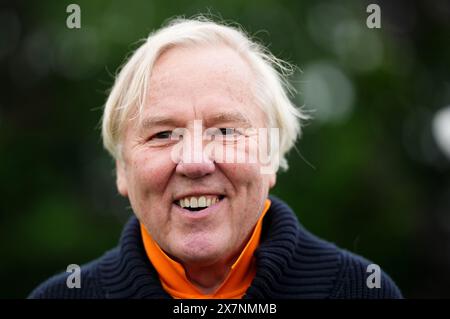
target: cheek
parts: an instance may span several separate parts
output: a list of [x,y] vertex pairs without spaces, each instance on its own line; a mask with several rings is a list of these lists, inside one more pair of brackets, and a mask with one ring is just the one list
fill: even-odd
[[148,152],[136,155],[130,163],[129,177],[128,179],[131,184],[131,190],[137,199],[144,200],[148,197],[162,196],[168,182],[174,166],[170,160],[165,154],[156,154]]
[[232,213],[229,221],[237,239],[246,237],[256,222],[263,206],[264,202],[267,197],[269,188],[267,179],[265,175],[261,175],[259,169],[259,165],[253,164],[228,164],[224,170],[227,174],[228,178],[232,184],[235,192],[231,203],[233,215]]
[[268,190],[268,180],[267,175],[262,175],[260,171],[260,167],[258,164],[240,163],[232,164],[226,163],[228,164],[222,164],[223,170],[225,174],[230,181],[234,187],[234,190],[239,193],[237,195],[245,195],[249,200],[253,200],[258,199]]

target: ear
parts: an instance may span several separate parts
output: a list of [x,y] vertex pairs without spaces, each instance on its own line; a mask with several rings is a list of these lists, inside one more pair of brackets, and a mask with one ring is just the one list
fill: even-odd
[[122,196],[127,197],[128,197],[128,192],[127,181],[126,177],[125,164],[120,160],[116,160],[116,184],[118,191]]
[[269,189],[273,188],[275,186],[276,182],[276,173],[272,173],[268,176],[269,180]]

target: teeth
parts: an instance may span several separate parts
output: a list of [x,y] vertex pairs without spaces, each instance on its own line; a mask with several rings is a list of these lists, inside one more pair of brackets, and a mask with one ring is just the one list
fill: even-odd
[[208,207],[218,202],[219,202],[219,200],[218,196],[200,196],[196,197],[187,197],[179,200],[178,203],[181,207],[186,208],[190,207],[193,208],[204,207]]

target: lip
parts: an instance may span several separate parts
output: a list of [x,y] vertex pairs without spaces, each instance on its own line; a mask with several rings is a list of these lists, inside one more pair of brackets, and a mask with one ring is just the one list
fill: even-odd
[[[184,218],[192,220],[196,220],[205,218],[211,215],[212,215],[224,205],[226,200],[228,200],[226,196],[223,199],[216,203],[200,211],[194,212],[192,212],[173,203],[172,204],[173,207],[177,213],[181,214]],[[196,195],[191,195],[194,196]]]

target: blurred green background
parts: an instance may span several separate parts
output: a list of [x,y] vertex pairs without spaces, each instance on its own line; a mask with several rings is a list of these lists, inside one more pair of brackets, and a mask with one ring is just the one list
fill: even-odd
[[[102,147],[98,125],[103,105],[117,69],[142,38],[172,16],[210,12],[238,23],[268,46],[275,55],[297,65],[300,70],[291,80],[299,92],[295,102],[315,110],[313,119],[304,130],[304,135],[297,145],[299,152],[290,152],[290,171],[279,175],[277,185],[273,192],[292,206],[305,226],[317,235],[373,260],[394,278],[406,297],[424,298],[450,297],[450,72],[450,1],[279,1],[272,0],[244,1],[54,1],[47,1],[3,3],[0,9],[0,253],[0,298],[23,298],[38,284],[54,273],[65,270],[68,264],[81,264],[99,256],[106,250],[116,245],[122,226],[132,212],[127,202],[118,195],[115,187],[113,162]],[[381,8],[381,29],[369,29],[366,25],[368,3],[378,3]],[[66,8],[71,2],[81,6],[81,29],[68,29]]]

